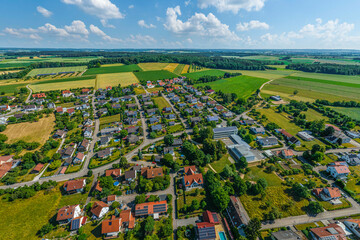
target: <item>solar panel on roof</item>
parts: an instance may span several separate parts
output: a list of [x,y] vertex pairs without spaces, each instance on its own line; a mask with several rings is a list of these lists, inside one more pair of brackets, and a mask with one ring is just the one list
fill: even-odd
[[71,225],[71,230],[75,230],[79,229],[80,225],[80,219],[73,219]]
[[215,222],[219,222],[217,215],[218,214],[212,214],[214,221]]
[[206,239],[214,239],[216,238],[216,234],[215,229],[214,227],[206,227],[204,228],[200,228],[198,229],[199,235],[199,240]]

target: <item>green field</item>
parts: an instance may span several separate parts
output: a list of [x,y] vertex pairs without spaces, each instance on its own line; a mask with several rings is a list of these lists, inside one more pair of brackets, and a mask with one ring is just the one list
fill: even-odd
[[170,79],[178,77],[179,76],[175,74],[167,71],[165,70],[159,70],[157,71],[148,71],[138,72],[134,72],[135,76],[137,77],[139,81],[154,81],[159,80]]
[[330,107],[334,110],[342,114],[349,116],[349,117],[354,119],[360,121],[360,108],[354,108],[338,107]]
[[216,91],[220,90],[226,93],[235,93],[241,98],[247,98],[253,94],[263,83],[267,82],[267,79],[258,78],[242,75],[244,76],[239,76],[231,78],[218,80],[219,81],[210,82],[208,83],[196,84],[196,86],[209,86]]
[[220,160],[213,162],[210,164],[208,165],[212,165],[211,166],[217,173],[221,173],[223,169],[226,166],[224,165],[229,165],[230,167],[231,163],[229,159],[230,155],[229,154],[225,154]]
[[138,80],[132,72],[123,72],[123,73],[103,74],[101,74],[97,75],[97,82],[96,87],[97,89],[102,88],[104,89],[105,88],[108,86],[118,86],[119,84],[123,87],[125,87],[139,82]]
[[162,111],[163,109],[163,108],[167,107],[171,107],[169,103],[162,97],[155,97],[157,98],[153,98],[154,103],[158,105],[159,110]]
[[13,94],[15,91],[19,91],[20,88],[26,87],[27,84],[8,84],[4,85],[0,85],[0,93],[2,93],[9,94],[9,93]]
[[180,75],[182,72],[185,66],[185,64],[181,64],[177,65],[178,66],[174,69],[173,73],[178,74],[176,75]]
[[224,76],[225,72],[220,70],[207,70],[203,71],[197,72],[182,74],[188,78],[192,79],[197,80],[202,77],[205,76],[213,76],[220,77]]
[[36,82],[30,85],[37,85],[53,83],[59,83],[66,82],[79,81],[86,80],[95,79],[95,76],[84,76],[80,77],[77,77],[61,79],[48,80]]
[[117,65],[113,66],[109,66],[97,68],[92,68],[87,70],[84,74],[85,75],[105,74],[112,73],[130,72],[137,71],[141,71],[141,68],[138,67],[138,65],[134,64],[130,65],[123,65],[119,66]]
[[114,122],[119,122],[120,120],[120,114],[116,114],[118,115],[109,116],[100,118],[100,125],[106,124]]
[[27,75],[28,76],[33,77],[39,74],[47,74],[54,73],[58,74],[60,72],[82,72],[86,70],[88,68],[85,66],[76,66],[72,67],[68,67],[50,68],[44,68],[34,69],[30,71]]

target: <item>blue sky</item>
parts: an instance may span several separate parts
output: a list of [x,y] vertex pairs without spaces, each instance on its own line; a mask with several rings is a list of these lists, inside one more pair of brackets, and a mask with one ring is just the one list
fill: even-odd
[[319,49],[360,49],[360,18],[357,12],[360,6],[360,1],[356,0],[196,0],[181,1],[177,0],[3,0],[0,12],[0,47],[53,48],[173,48],[260,49],[268,48],[287,49],[302,49],[306,48]]

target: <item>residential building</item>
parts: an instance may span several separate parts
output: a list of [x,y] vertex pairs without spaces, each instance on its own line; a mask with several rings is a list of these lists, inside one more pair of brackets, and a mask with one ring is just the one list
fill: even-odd
[[148,167],[146,168],[142,168],[141,171],[141,175],[148,179],[152,179],[156,177],[163,177],[163,170],[162,168],[158,168]]
[[294,152],[290,149],[284,149],[280,151],[280,154],[283,158],[288,159],[292,159],[290,158],[294,157]]
[[[120,131],[122,129],[119,127],[107,127],[109,128],[105,128],[101,130],[100,131],[100,135],[103,136],[110,134],[112,134]],[[119,120],[120,122],[120,119]]]
[[106,238],[117,238],[121,228],[121,218],[116,218],[114,215],[110,218],[112,219],[107,219],[102,221],[101,232],[104,236]]
[[74,164],[80,164],[85,160],[85,156],[84,153],[80,152],[78,152],[74,158],[73,161]]
[[254,125],[256,123],[255,120],[251,120],[247,119],[249,120],[242,120],[241,119],[240,124],[244,125],[248,125],[249,126]]
[[84,137],[87,138],[91,138],[93,134],[93,130],[91,128],[87,127],[84,129]]
[[214,139],[230,137],[231,135],[239,133],[238,132],[238,128],[234,126],[230,126],[232,127],[215,128],[213,130],[214,135],[213,137]]
[[283,129],[276,129],[276,133],[277,132],[283,135],[284,137],[288,142],[288,143],[292,145],[293,144],[297,146],[300,146],[301,144],[301,142],[295,137]]
[[196,223],[196,230],[197,236],[199,240],[214,240],[217,238],[216,235],[215,224],[206,222],[199,222],[201,223]]
[[62,92],[62,96],[65,97],[71,97],[73,94],[72,95],[71,91],[67,90],[63,90]]
[[127,182],[131,182],[135,180],[137,175],[137,171],[133,170],[128,170],[130,171],[126,171],[124,175],[125,175],[125,179]]
[[163,150],[164,154],[169,154],[174,155],[174,147],[164,147]]
[[105,216],[105,215],[109,210],[109,206],[105,203],[101,201],[96,201],[93,205],[90,211],[93,215],[92,218],[95,219],[100,219]]
[[219,117],[217,116],[207,116],[207,121],[210,122],[218,122],[219,121]]
[[342,197],[340,189],[335,187],[328,187],[324,188],[316,188],[312,190],[312,193],[324,201],[329,201],[338,199]]
[[66,193],[67,192],[69,194],[78,193],[82,192],[84,188],[86,185],[86,180],[84,179],[78,179],[76,180],[70,180],[64,183],[63,187]]
[[155,125],[151,126],[151,131],[161,131],[162,129],[162,125],[160,124]]
[[65,224],[69,223],[72,219],[79,217],[81,214],[81,212],[80,205],[72,205],[70,206],[66,206],[59,209],[57,214],[56,221],[60,224]]
[[97,157],[100,158],[106,158],[110,156],[111,156],[111,150],[110,148],[106,148],[106,149],[98,151],[97,153]]
[[315,228],[310,229],[310,233],[313,239],[318,240],[328,240],[332,239],[337,240],[346,240],[346,235],[344,231],[339,225],[335,223],[332,223],[327,226],[323,227]]
[[254,134],[263,134],[261,135],[265,134],[265,130],[263,126],[258,126],[260,127],[252,126],[254,127],[250,127],[250,131]]
[[174,141],[172,145],[172,147],[180,147],[183,143],[182,139],[174,139]]
[[122,223],[122,227],[126,229],[133,229],[135,226],[135,218],[132,214],[131,210],[129,209],[127,210],[122,210],[120,214],[120,216]]
[[44,166],[44,164],[39,163],[32,169],[31,173],[34,174],[40,173]]
[[220,224],[220,219],[219,215],[215,212],[211,212],[207,210],[205,212],[204,211],[202,215],[203,217],[203,221],[206,222],[211,223],[216,225]]
[[78,148],[78,151],[83,152],[89,151],[88,150],[90,145],[90,141],[86,139],[83,139],[83,140]]
[[344,153],[346,154],[340,157],[342,158],[339,158],[343,161],[346,161],[347,164],[352,166],[356,166],[360,165],[360,154],[357,155],[353,153]]
[[191,116],[190,121],[192,124],[196,124],[202,121],[201,117],[192,117]]
[[333,178],[342,180],[346,180],[348,175],[350,172],[350,171],[346,162],[333,162],[335,163],[330,163],[327,167],[327,171]]
[[100,146],[103,146],[101,147],[106,146],[108,146],[106,145],[110,142],[110,138],[106,136],[104,137],[100,137]]
[[139,137],[133,134],[132,134],[128,136],[127,135],[126,141],[131,144],[134,144],[140,140]]
[[230,200],[227,208],[226,209],[227,214],[233,226],[234,227],[238,229],[245,225],[247,225],[250,219],[243,207],[242,204],[237,197],[234,196],[230,196]]
[[140,217],[153,216],[154,219],[158,219],[160,214],[166,214],[167,210],[167,201],[161,201],[157,202],[149,202],[140,204],[136,204],[135,209],[135,217]]
[[105,171],[105,175],[107,176],[111,176],[112,178],[117,179],[121,176],[121,172],[122,172],[120,168],[118,169],[110,169]]
[[80,229],[86,222],[87,217],[81,216],[74,218],[71,220],[70,227],[70,231],[76,231]]
[[266,138],[261,137],[257,137],[257,142],[263,147],[270,147],[278,145],[278,142],[276,138],[274,137],[264,137]]
[[64,159],[71,158],[75,151],[75,148],[71,146],[68,146],[65,150],[62,155],[62,159]]
[[183,183],[185,190],[189,190],[194,188],[203,187],[203,183],[204,183],[202,174],[200,173],[193,173],[195,174],[188,175],[184,175],[183,178]]
[[345,131],[345,134],[351,138],[360,138],[360,133],[359,132],[351,131],[347,131],[349,130]]
[[66,134],[66,131],[62,130],[57,130],[53,136],[53,138],[64,138]]
[[360,219],[348,219],[344,221],[345,226],[349,228],[354,235],[358,238],[360,238]]
[[315,139],[308,131],[301,131],[296,134],[302,139],[306,141],[311,141]]

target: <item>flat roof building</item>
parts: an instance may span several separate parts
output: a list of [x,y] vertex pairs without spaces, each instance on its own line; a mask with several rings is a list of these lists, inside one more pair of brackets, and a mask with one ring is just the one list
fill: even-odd
[[213,130],[214,135],[213,137],[214,139],[230,137],[230,136],[238,133],[238,128],[234,126],[230,126],[232,127],[215,128]]

